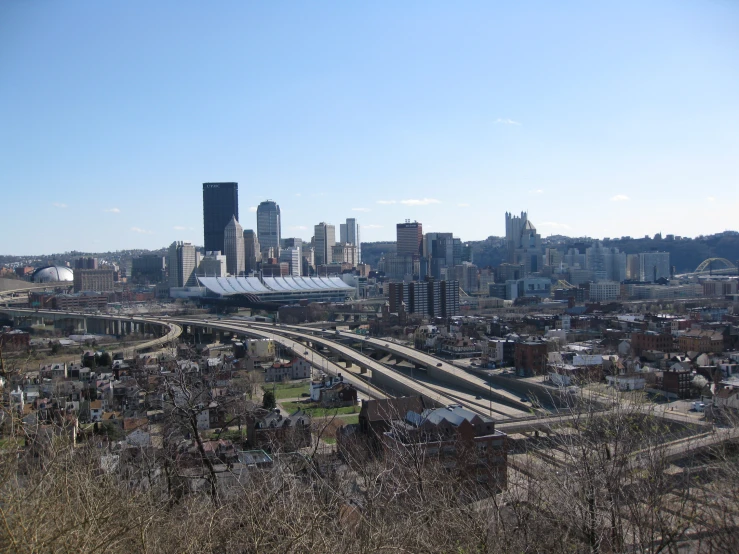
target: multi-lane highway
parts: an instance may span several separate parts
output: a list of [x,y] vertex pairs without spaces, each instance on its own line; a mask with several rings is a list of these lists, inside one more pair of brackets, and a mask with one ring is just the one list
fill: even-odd
[[[473,403],[445,393],[422,382],[395,371],[346,345],[317,334],[307,332],[299,327],[288,328],[271,325],[256,325],[252,322],[228,320],[208,321],[179,318],[174,318],[170,321],[184,325],[204,326],[211,329],[239,334],[271,338],[284,345],[288,344],[284,339],[290,339],[294,351],[301,353],[307,349],[306,343],[326,348],[340,357],[368,370],[373,382],[405,394],[418,394],[435,404],[442,406],[453,404],[460,404],[482,415],[488,415],[489,410],[477,403]],[[508,419],[509,415],[493,410],[492,415],[493,419]],[[347,373],[358,380],[357,374]],[[341,368],[343,374],[347,374],[346,369]]]
[[[335,344],[340,339],[362,342],[365,347],[387,352],[393,356],[400,357],[424,369],[431,378],[441,383],[453,385],[457,388],[467,389],[472,399],[465,402],[472,404],[478,402],[482,406],[487,406],[487,402],[477,400],[477,396],[498,398],[506,403],[493,402],[493,411],[508,417],[520,417],[529,415],[531,407],[528,403],[521,401],[521,397],[516,395],[477,376],[468,373],[441,359],[418,350],[383,339],[363,337],[354,333],[311,330],[312,334],[306,336],[306,340],[315,340],[318,336]],[[275,326],[270,324],[255,322],[249,322],[253,328],[273,328],[275,333],[297,332],[306,333],[306,329],[300,326],[288,325]]]

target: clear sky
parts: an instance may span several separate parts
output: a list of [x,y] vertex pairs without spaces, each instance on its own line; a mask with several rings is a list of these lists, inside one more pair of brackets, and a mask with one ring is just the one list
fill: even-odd
[[466,241],[504,234],[504,212],[526,210],[542,235],[638,236],[659,232],[692,236],[739,228],[739,4],[736,0],[396,2],[332,2],[42,1],[0,1],[0,254],[25,254],[160,247],[180,239],[202,244],[202,181],[238,181],[243,228],[255,228],[254,206],[269,198],[281,204],[284,235],[311,239],[313,224],[358,217],[364,241],[394,240],[395,224],[407,218],[422,221],[425,231],[451,231]]

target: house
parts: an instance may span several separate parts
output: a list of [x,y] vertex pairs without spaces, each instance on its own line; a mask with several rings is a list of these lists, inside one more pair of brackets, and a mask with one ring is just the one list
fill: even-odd
[[643,390],[646,385],[646,381],[643,375],[631,374],[626,375],[609,375],[605,377],[609,385],[621,391]]
[[266,369],[264,378],[265,382],[278,382],[286,380],[307,379],[311,378],[311,371],[312,367],[309,361],[302,358],[294,358],[289,362],[283,363],[275,362]]
[[357,404],[357,389],[352,385],[341,380],[335,383],[331,386],[320,389],[319,403],[324,407],[334,408],[348,406],[353,406]]
[[714,404],[717,408],[739,411],[739,388],[723,388],[716,393],[713,400]]
[[407,397],[399,397],[377,400],[362,400],[362,405],[358,419],[358,425],[362,433],[375,437],[378,437],[389,430],[391,421],[403,418],[408,411],[412,411],[420,413],[426,408],[425,402],[421,396],[409,396]]
[[231,440],[220,439],[218,440],[203,441],[203,448],[207,457],[211,459],[211,461],[218,463],[233,463],[239,461],[239,456]]
[[102,400],[94,400],[89,403],[90,408],[90,421],[94,422],[101,421],[103,414],[103,404]]
[[350,384],[345,382],[341,373],[336,377],[324,377],[318,382],[311,383],[310,397],[313,402],[320,402],[323,406],[330,407],[350,406],[357,403],[357,392],[355,387]]
[[409,452],[422,453],[421,458],[425,464],[432,460],[437,460],[449,471],[477,486],[488,486],[498,490],[507,487],[507,435],[495,429],[494,419],[477,414],[458,405],[451,405],[445,408],[427,409],[420,412],[408,411],[402,420],[396,420],[381,437],[385,457],[406,456]]
[[312,443],[311,432],[311,416],[300,410],[288,416],[280,415],[279,410],[271,411],[261,409],[247,417],[247,437],[249,444],[252,448],[265,449],[269,451],[279,450],[292,451],[308,446]]

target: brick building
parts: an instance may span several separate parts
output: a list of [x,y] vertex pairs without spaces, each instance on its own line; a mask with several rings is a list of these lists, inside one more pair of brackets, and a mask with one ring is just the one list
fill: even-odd
[[654,351],[669,352],[673,350],[673,338],[671,334],[665,333],[659,333],[652,331],[645,331],[643,332],[635,332],[631,334],[631,346],[635,355],[639,356],[645,351]]
[[541,375],[546,373],[548,356],[547,347],[547,343],[536,341],[530,341],[516,343],[514,353],[514,363],[517,375],[526,377],[536,375]]
[[114,290],[114,271],[105,269],[76,269],[74,272],[74,292],[86,291],[107,292]]
[[686,352],[710,352],[719,353],[724,351],[724,337],[722,333],[712,330],[705,330],[695,329],[686,332],[678,338],[680,350]]
[[667,370],[663,372],[662,383],[662,388],[665,392],[676,395],[680,398],[689,398],[691,395],[691,388],[692,376],[690,370]]

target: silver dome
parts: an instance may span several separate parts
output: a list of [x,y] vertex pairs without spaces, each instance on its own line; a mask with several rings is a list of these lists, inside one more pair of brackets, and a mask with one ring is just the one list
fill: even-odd
[[73,273],[72,269],[62,266],[46,266],[48,267],[39,268],[33,273],[31,278],[33,282],[38,283],[67,282],[73,282]]

